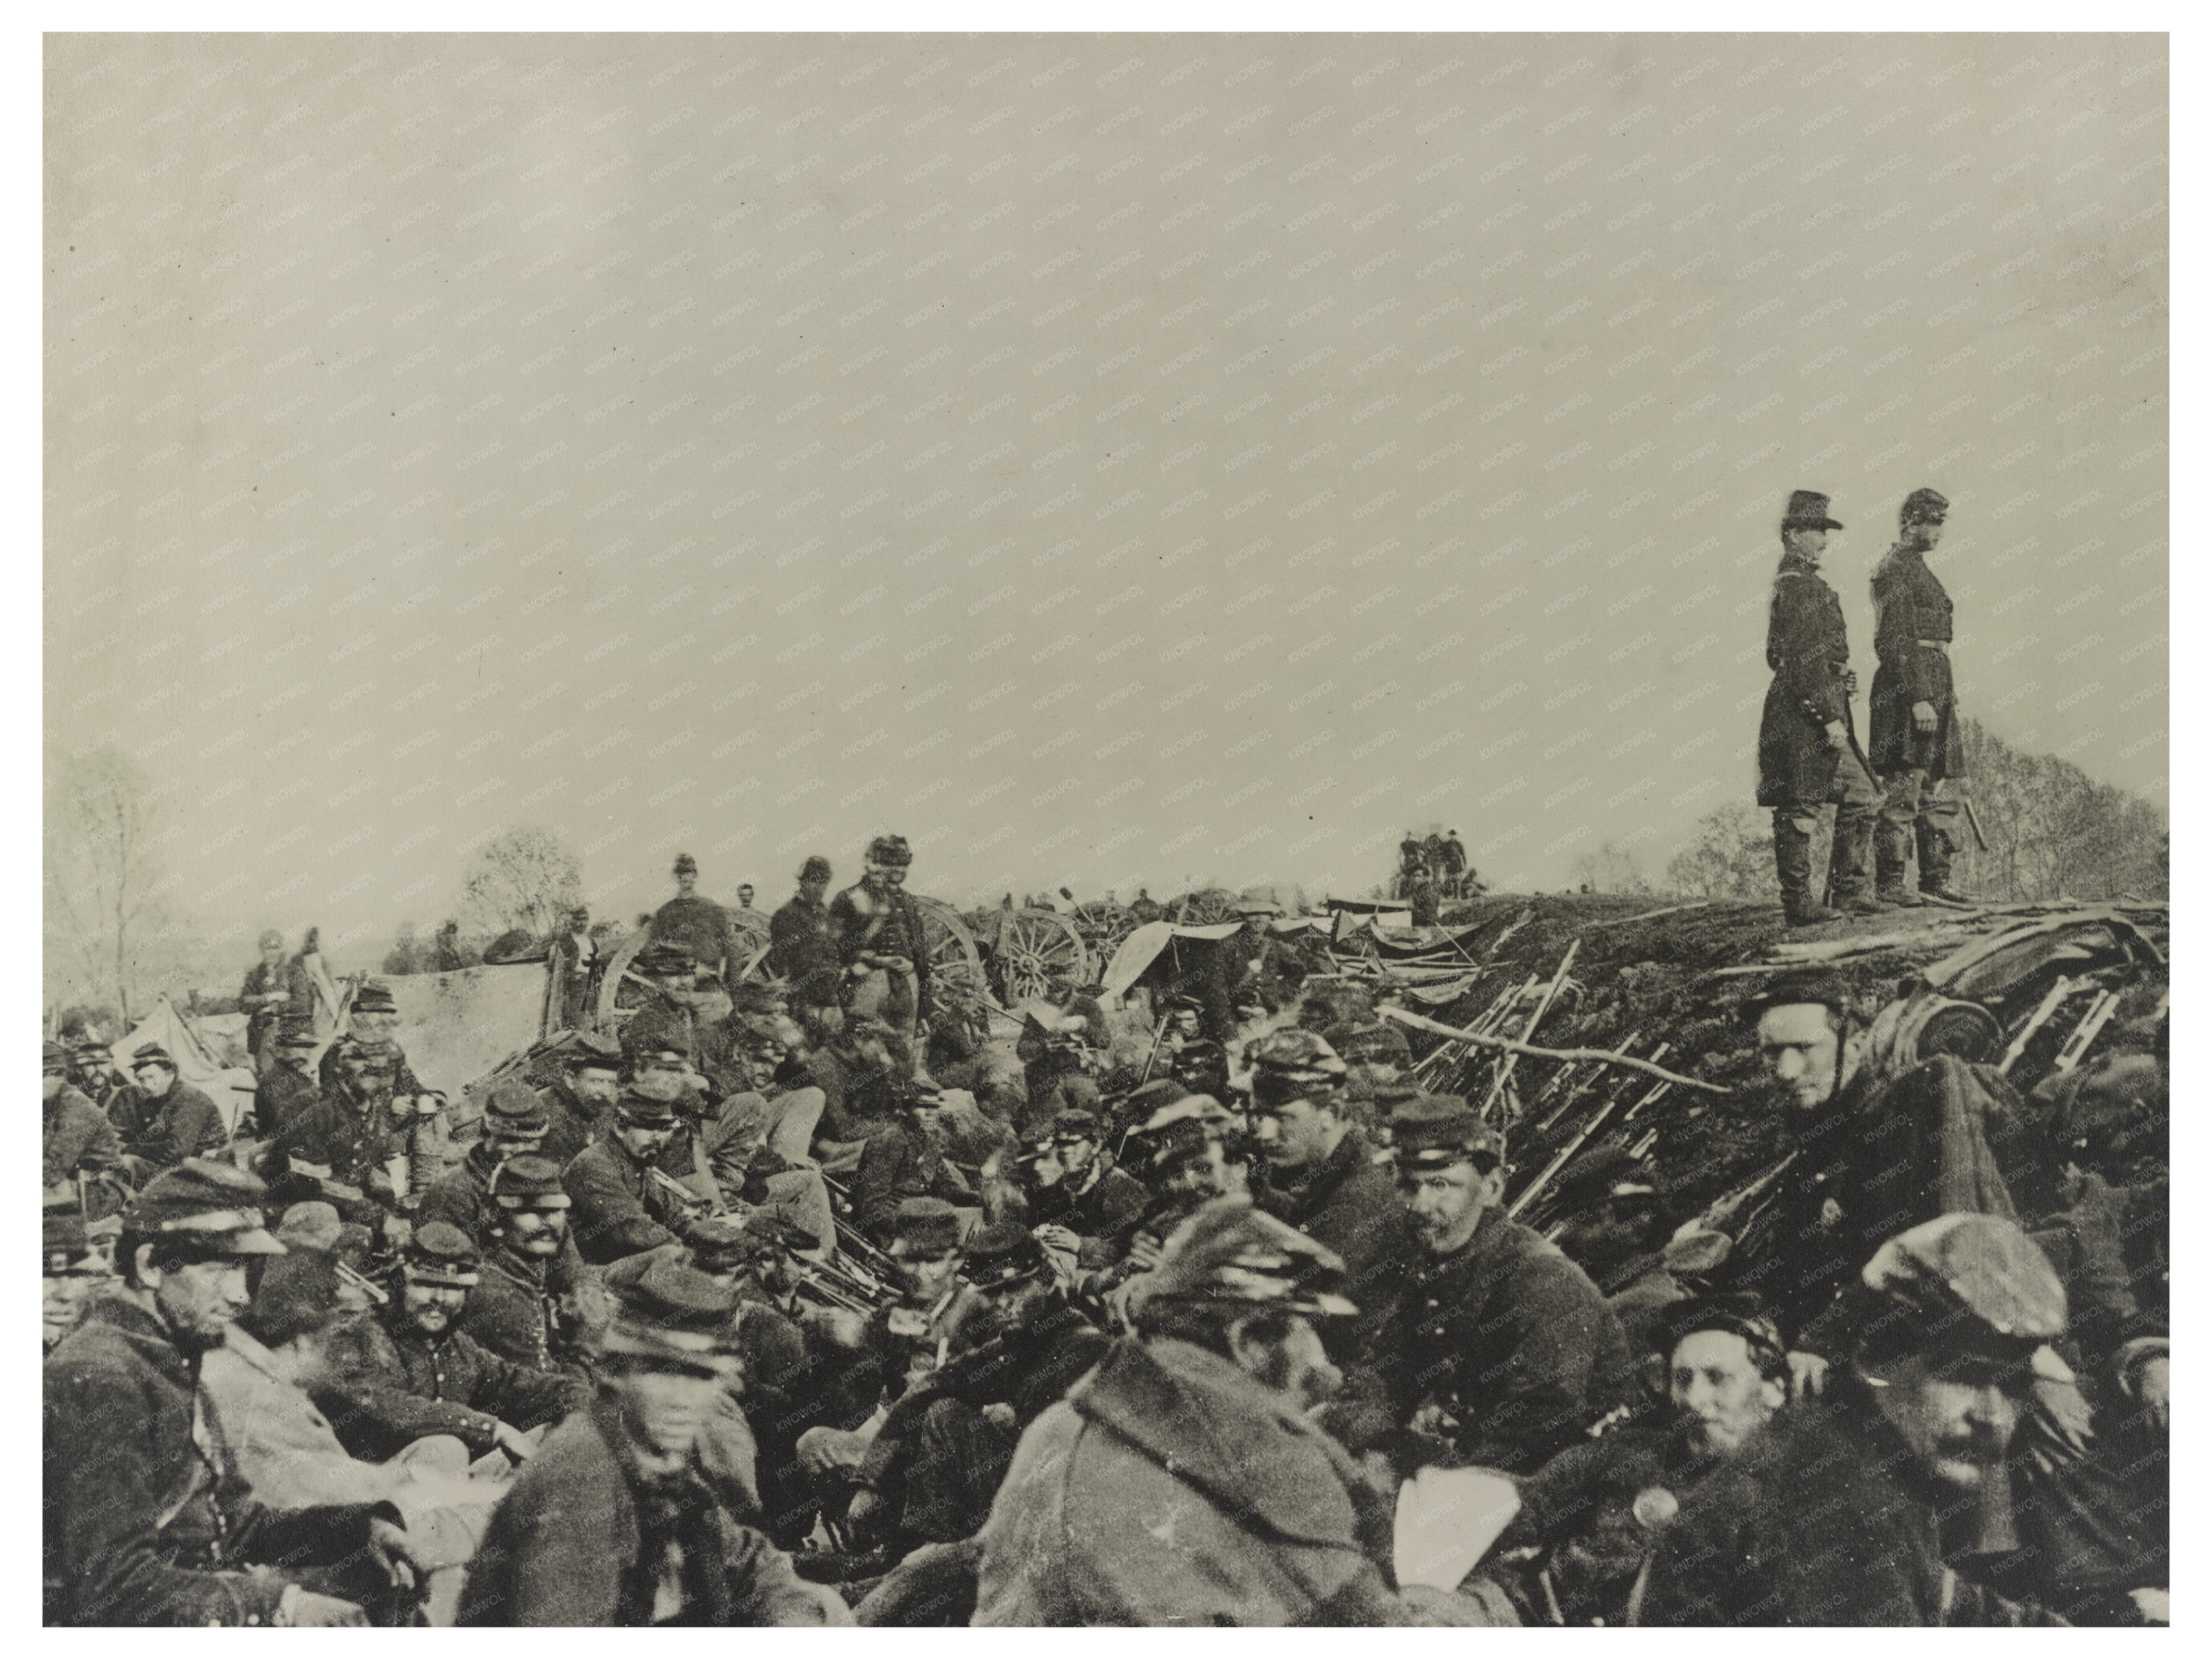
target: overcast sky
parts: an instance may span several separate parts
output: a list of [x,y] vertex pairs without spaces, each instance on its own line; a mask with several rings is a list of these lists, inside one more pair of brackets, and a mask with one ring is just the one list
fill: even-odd
[[699,857],[708,891],[781,896],[801,856],[826,850],[848,878],[867,836],[896,828],[916,845],[915,889],[959,900],[1049,884],[1170,894],[1200,878],[1358,891],[1386,873],[1405,825],[1454,825],[1499,884],[1555,886],[1599,840],[1630,841],[1655,871],[1699,815],[1749,793],[1776,520],[1793,486],[1833,495],[1830,568],[1870,681],[1869,577],[1911,488],[1934,484],[1954,503],[1937,565],[1958,603],[1963,705],[2003,735],[2166,799],[2166,48],[2157,37],[54,37],[46,69],[46,736],[49,756],[113,743],[174,790],[166,858],[188,906],[210,920],[322,925],[346,962],[447,912],[471,848],[504,825],[546,824],[574,845],[603,913],[656,903],[677,850]]

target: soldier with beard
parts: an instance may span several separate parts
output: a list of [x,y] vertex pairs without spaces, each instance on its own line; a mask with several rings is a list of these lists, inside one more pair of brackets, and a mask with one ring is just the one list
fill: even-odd
[[82,1184],[88,1192],[120,1166],[121,1151],[113,1127],[103,1114],[67,1081],[66,1055],[58,1043],[46,1043],[42,1054],[42,1184],[48,1192],[61,1187],[75,1191]]
[[[1717,1626],[1853,1623],[1864,1626],[1987,1626],[2063,1624],[2044,1609],[2008,1601],[1946,1562],[1942,1520],[1973,1504],[1984,1483],[2002,1480],[2005,1450],[2027,1408],[2035,1349],[2064,1334],[2065,1295],[2045,1258],[2014,1224],[1993,1216],[1945,1214],[1889,1240],[1864,1267],[1854,1297],[1852,1356],[1819,1398],[1792,1402],[1692,1498],[1657,1550],[1642,1618],[1647,1625]],[[2143,1591],[2136,1599],[2147,1611],[2165,1599]]]
[[540,1152],[561,1168],[606,1132],[620,1085],[622,1054],[618,1044],[592,1033],[580,1033],[562,1056],[562,1076],[540,1091],[539,1098],[547,1115],[548,1127]]
[[577,1343],[578,1321],[566,1305],[576,1292],[575,1273],[561,1271],[574,1255],[568,1237],[568,1213],[572,1202],[561,1187],[559,1169],[546,1158],[524,1154],[501,1161],[493,1170],[487,1194],[492,1207],[482,1239],[483,1253],[477,1285],[471,1290],[455,1328],[502,1359],[538,1371],[584,1377],[587,1373]]
[[428,1435],[450,1435],[462,1441],[474,1457],[497,1449],[519,1463],[534,1455],[537,1442],[526,1431],[563,1418],[583,1397],[577,1377],[538,1370],[501,1358],[459,1329],[457,1322],[467,1295],[479,1282],[477,1249],[467,1237],[447,1223],[432,1222],[412,1234],[381,1315],[362,1315],[331,1334],[328,1377],[313,1396],[350,1453],[381,1462]]

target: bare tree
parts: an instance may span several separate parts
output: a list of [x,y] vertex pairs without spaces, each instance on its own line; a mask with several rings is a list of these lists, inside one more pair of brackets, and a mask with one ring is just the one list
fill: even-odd
[[161,803],[143,769],[119,750],[105,746],[66,760],[47,793],[45,878],[49,975],[112,1000],[127,1024],[144,1003],[134,995],[155,965],[148,959],[148,945],[159,946],[168,936],[168,915],[155,852]]
[[488,939],[519,929],[538,939],[550,938],[582,897],[580,860],[549,830],[525,826],[503,831],[481,848],[462,888],[460,908],[466,924],[479,938]]

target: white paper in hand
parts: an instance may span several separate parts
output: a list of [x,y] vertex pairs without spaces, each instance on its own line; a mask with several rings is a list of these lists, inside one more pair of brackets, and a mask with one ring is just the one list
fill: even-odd
[[1399,1586],[1424,1585],[1447,1591],[1455,1590],[1516,1516],[1521,1505],[1515,1481],[1498,1471],[1479,1468],[1446,1469],[1425,1468],[1400,1488],[1395,1522],[1394,1561]]

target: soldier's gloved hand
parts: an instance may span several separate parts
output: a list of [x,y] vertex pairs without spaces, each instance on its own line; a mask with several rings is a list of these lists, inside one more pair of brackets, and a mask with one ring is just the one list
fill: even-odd
[[1938,723],[1936,711],[1929,702],[1923,701],[1914,703],[1911,713],[1915,732],[1923,735],[1935,732]]
[[1832,720],[1826,723],[1825,730],[1828,744],[1832,750],[1841,751],[1848,745],[1848,731],[1842,720]]
[[1828,1361],[1824,1358],[1804,1352],[1792,1351],[1786,1357],[1790,1378],[1790,1398],[1794,1401],[1819,1396],[1823,1392],[1829,1369]]

